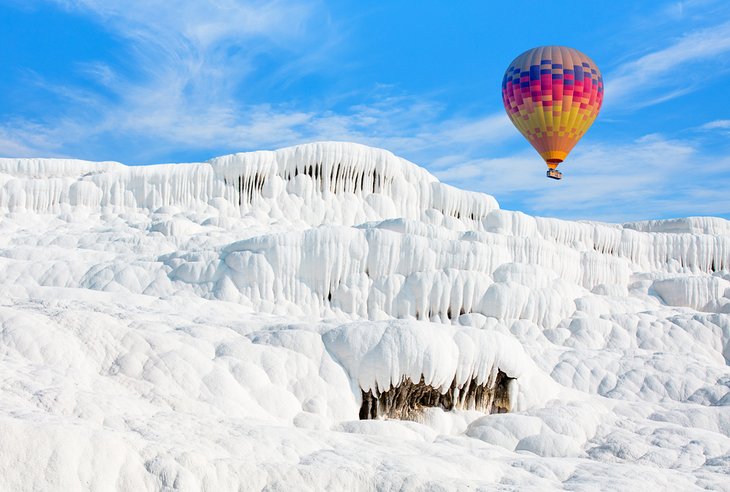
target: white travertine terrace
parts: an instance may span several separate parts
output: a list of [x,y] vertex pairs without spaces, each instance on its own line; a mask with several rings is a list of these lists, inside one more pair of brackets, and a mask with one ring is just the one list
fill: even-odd
[[[220,157],[204,163],[141,166],[54,159],[0,159],[0,489],[275,489],[472,489],[496,487],[576,488],[595,483],[624,490],[723,488],[730,468],[730,221],[705,217],[613,224],[540,218],[500,209],[494,197],[446,186],[425,170],[386,151],[353,144],[332,142]],[[508,377],[509,414],[485,415],[493,403],[419,408],[418,422],[358,421],[364,394],[387,396],[390,411],[404,382],[413,395],[426,388],[448,396],[449,405],[474,396],[473,385],[489,388],[500,371]],[[384,415],[409,415],[397,409]]]

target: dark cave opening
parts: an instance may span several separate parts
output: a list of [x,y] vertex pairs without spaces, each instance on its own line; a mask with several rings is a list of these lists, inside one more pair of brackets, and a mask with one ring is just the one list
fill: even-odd
[[437,407],[447,411],[455,409],[478,410],[488,414],[505,413],[511,410],[511,404],[509,392],[509,382],[514,380],[498,369],[496,376],[479,385],[475,377],[458,387],[455,380],[444,394],[440,389],[426,384],[423,377],[416,384],[409,378],[405,378],[401,383],[384,391],[362,390],[362,402],[359,414],[361,420],[384,418],[407,420],[417,420],[425,407]]

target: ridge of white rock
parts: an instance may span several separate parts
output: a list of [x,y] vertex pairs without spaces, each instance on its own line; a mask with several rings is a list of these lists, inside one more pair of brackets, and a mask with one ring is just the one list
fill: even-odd
[[[165,295],[182,287],[209,298],[253,302],[256,309],[268,312],[299,310],[306,315],[323,315],[332,308],[375,320],[391,316],[446,320],[472,312],[495,317],[528,319],[550,327],[570,313],[576,285],[591,291],[605,284],[623,291],[638,286],[631,277],[639,272],[664,272],[658,284],[661,298],[670,304],[717,312],[730,309],[726,297],[727,279],[720,272],[729,269],[730,249],[727,221],[712,218],[646,222],[623,226],[531,217],[520,213],[499,210],[495,200],[487,195],[461,191],[442,184],[424,170],[383,150],[342,143],[316,143],[276,151],[232,155],[197,164],[128,167],[120,164],[56,160],[0,159],[0,209],[12,213],[37,213],[144,214],[142,227],[172,239],[197,235],[202,227],[239,228],[236,232],[249,238],[204,253],[182,250],[157,259],[159,268],[127,268],[116,264],[95,273],[88,269],[75,281],[86,287]],[[718,234],[637,231],[690,230],[689,223]],[[692,281],[671,279],[689,273],[698,277]]]
[[[132,210],[163,211],[167,208],[224,217],[264,215],[271,221],[298,222],[302,225],[338,224],[346,226],[389,219],[411,219],[451,229],[488,232],[517,237],[540,238],[586,252],[595,251],[629,259],[643,269],[688,268],[692,271],[707,272],[726,270],[730,251],[730,226],[725,219],[706,217],[628,223],[624,225],[583,223],[527,216],[519,213],[500,210],[492,196],[459,190],[439,182],[425,170],[386,151],[353,144],[324,142],[271,151],[236,154],[197,164],[173,164],[129,167],[117,163],[51,159],[0,159],[0,211],[52,213],[87,207],[89,211]],[[652,234],[637,234],[633,231],[648,232]]]
[[189,212],[203,212],[214,210],[219,214],[239,217],[253,210],[273,218],[299,219],[308,225],[334,222],[348,225],[376,219],[392,217],[420,218],[424,210],[434,210],[451,217],[478,220],[497,207],[496,200],[487,195],[462,191],[441,183],[425,170],[384,150],[346,143],[324,142],[297,146],[276,151],[263,151],[230,155],[195,164],[169,164],[131,167],[112,162],[94,163],[86,161],[53,159],[0,159],[1,192],[0,209],[43,213],[65,211],[72,207],[87,207],[92,210],[146,209],[156,210],[162,207],[178,207]]
[[730,221],[716,217],[687,217],[683,218],[645,221],[625,223],[623,227],[645,232],[704,234],[722,235],[726,236],[730,235]]
[[[448,187],[424,170],[386,151],[353,144],[324,142],[274,151],[231,155],[200,163],[130,167],[119,164],[50,159],[0,159],[0,435],[0,489],[289,489],[471,489],[500,487],[579,488],[595,484],[625,490],[723,488],[730,467],[730,221],[707,217],[611,224],[542,218],[500,209],[492,197]],[[516,380],[510,384],[512,413],[486,416],[479,411],[425,409],[416,422],[358,421],[363,391],[386,391],[407,379],[446,392],[465,384],[488,382],[499,369]]]

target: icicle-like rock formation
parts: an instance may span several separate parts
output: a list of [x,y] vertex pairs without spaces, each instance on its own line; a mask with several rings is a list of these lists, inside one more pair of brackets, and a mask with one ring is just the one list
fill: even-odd
[[378,391],[396,386],[405,378],[415,381],[423,379],[424,383],[445,393],[454,381],[460,388],[474,378],[479,385],[496,376],[497,367],[512,377],[519,377],[524,361],[524,353],[521,347],[512,339],[494,331],[466,328],[456,328],[430,323],[415,323],[411,321],[394,320],[387,322],[358,322],[346,324],[327,332],[324,337],[326,346],[351,374],[357,375],[357,381],[362,389]]
[[493,378],[480,384],[473,378],[459,388],[455,379],[447,392],[443,393],[425,383],[424,378],[416,382],[406,379],[394,387],[378,392],[362,390],[362,402],[359,414],[361,419],[390,418],[404,420],[420,420],[424,408],[440,408],[447,411],[455,409],[464,410],[474,410],[488,414],[509,412],[511,408],[510,393],[514,380],[498,369]]
[[726,236],[730,235],[730,222],[721,218],[713,217],[689,217],[673,219],[644,221],[624,224],[624,228],[645,232],[674,233],[703,234],[720,235]]
[[86,207],[93,211],[129,209],[157,210],[162,207],[178,207],[189,212],[205,212],[214,210],[218,213],[238,217],[251,213],[265,214],[271,219],[299,220],[308,225],[327,223],[353,224],[390,217],[421,218],[425,211],[436,212],[455,220],[478,221],[498,207],[495,199],[484,194],[465,192],[439,182],[425,170],[386,151],[359,145],[333,142],[310,144],[274,151],[264,151],[224,156],[201,164],[176,164],[130,167],[121,164],[52,159],[0,159],[0,210],[43,213],[65,211],[73,207]]
[[599,488],[637,489],[723,489],[730,469],[730,385],[730,221],[698,217],[618,225],[539,218],[499,209],[493,197],[449,188],[422,169],[385,151],[344,143],[320,143],[280,150],[222,157],[206,163],[131,167],[113,163],[28,159],[0,159],[0,457],[0,489],[161,489],[191,490],[292,489],[466,489],[518,488],[571,489],[600,480]]
[[[41,285],[75,285],[102,290],[118,290],[164,296],[183,290],[206,297],[248,304],[260,311],[315,316],[343,313],[371,319],[406,318],[454,323],[460,316],[474,314],[503,319],[523,319],[551,329],[581,306],[596,305],[593,301],[578,301],[589,293],[617,293],[625,297],[630,289],[654,296],[659,302],[713,312],[730,312],[726,273],[730,265],[730,228],[723,219],[698,218],[619,225],[546,219],[500,209],[491,196],[457,190],[441,183],[424,170],[383,150],[345,143],[317,143],[277,151],[230,155],[199,164],[129,167],[119,164],[56,160],[0,159],[0,209],[11,214],[54,214],[63,218],[88,216],[118,217],[168,241],[168,251],[140,264],[114,260],[104,265],[79,264],[70,266],[61,257],[31,264],[15,264],[8,273],[14,277],[28,276]],[[212,240],[209,231],[217,229],[216,238],[238,237],[239,241]],[[81,242],[76,247],[97,248]]]
[[517,380],[527,365],[522,347],[511,338],[496,332],[471,328],[453,328],[435,324],[398,321],[377,323],[355,323],[344,325],[325,334],[323,340],[328,349],[358,383],[363,396],[359,417],[363,419],[388,417],[415,420],[425,407],[437,407],[447,410],[457,409],[476,410],[486,413],[497,413],[509,411],[517,394]]

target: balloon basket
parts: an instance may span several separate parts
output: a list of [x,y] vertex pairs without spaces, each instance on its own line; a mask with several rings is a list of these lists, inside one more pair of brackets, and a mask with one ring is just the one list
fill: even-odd
[[549,178],[557,180],[561,180],[563,176],[561,172],[556,169],[548,169],[546,175]]

